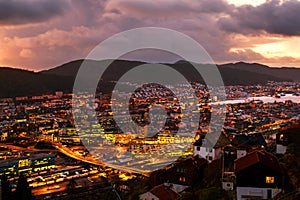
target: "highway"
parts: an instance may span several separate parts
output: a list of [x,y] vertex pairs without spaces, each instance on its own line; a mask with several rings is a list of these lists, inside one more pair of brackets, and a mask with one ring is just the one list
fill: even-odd
[[150,177],[150,171],[141,170],[135,169],[129,168],[131,167],[126,167],[112,164],[108,163],[110,164],[103,163],[96,159],[91,157],[87,158],[75,153],[70,149],[58,143],[52,143],[55,148],[60,152],[67,156],[80,161],[91,164],[104,167],[108,167],[120,170],[125,172],[142,174],[143,175],[148,177],[149,175]]
[[[66,190],[69,183],[68,179],[64,181],[59,183],[55,183],[50,185],[41,186],[41,187],[32,188],[32,192],[34,196],[36,196],[48,194],[57,192],[61,192]],[[95,174],[95,175],[87,177],[82,178],[78,178],[75,180],[76,184],[76,187],[87,187],[101,182],[101,179],[99,178],[99,174]]]

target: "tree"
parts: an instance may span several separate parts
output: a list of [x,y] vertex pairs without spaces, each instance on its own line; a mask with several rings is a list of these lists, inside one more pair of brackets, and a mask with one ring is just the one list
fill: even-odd
[[71,179],[68,184],[67,186],[67,190],[69,194],[74,193],[75,189],[76,189],[76,185],[77,185],[75,180],[73,179]]
[[290,154],[295,155],[299,152],[296,152],[299,150],[298,146],[294,143],[292,143],[287,146],[286,154]]
[[22,173],[19,177],[19,178],[15,194],[16,199],[19,200],[31,200],[33,199],[32,192],[27,181],[27,179],[25,175],[23,174]]
[[10,184],[6,176],[4,174],[1,178],[1,182],[2,198],[4,200],[10,200],[12,199],[12,195],[10,187]]
[[197,199],[202,200],[227,200],[231,199],[225,190],[219,188],[211,187],[213,188],[208,188],[200,190],[199,193],[199,198]]

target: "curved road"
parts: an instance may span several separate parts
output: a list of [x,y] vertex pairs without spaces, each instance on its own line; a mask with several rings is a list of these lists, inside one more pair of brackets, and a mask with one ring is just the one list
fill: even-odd
[[109,167],[131,173],[136,173],[141,174],[145,176],[149,176],[150,174],[150,172],[146,172],[141,170],[135,169],[134,169],[127,167],[110,164],[106,164],[101,162],[94,158],[87,158],[73,152],[73,151],[66,147],[58,143],[54,143],[53,141],[53,146],[60,152],[74,159],[87,163],[99,166],[108,167]]

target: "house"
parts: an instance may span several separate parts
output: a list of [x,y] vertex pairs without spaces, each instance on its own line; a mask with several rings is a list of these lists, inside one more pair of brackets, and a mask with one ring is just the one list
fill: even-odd
[[177,184],[169,183],[166,183],[156,186],[147,192],[140,195],[139,198],[141,200],[176,200],[180,198],[181,197],[180,193],[181,193],[186,189],[189,187],[187,186]]
[[[226,136],[224,135],[226,134],[221,133],[216,143],[214,144],[213,144],[207,139],[205,139],[202,135],[194,144],[194,155],[198,155],[201,157],[206,159],[209,163],[213,161],[214,160],[221,158],[221,156],[222,148],[229,144],[230,144],[230,142]],[[206,133],[209,134],[211,133]]]
[[257,147],[266,146],[267,144],[262,134],[260,133],[257,133],[253,134],[244,134],[236,135],[232,141],[232,145],[236,147],[243,147],[243,149],[250,147]]
[[274,197],[282,191],[284,178],[283,172],[281,167],[276,157],[270,153],[261,150],[257,150],[247,154],[246,156],[240,158],[235,161],[236,189],[237,193],[237,200],[256,199],[270,199]]
[[261,133],[258,133],[254,134],[245,134],[235,135],[231,143],[234,148],[235,146],[237,158],[238,159],[248,154],[246,153],[252,150],[252,149],[263,148],[267,145],[267,144],[262,134]]
[[200,180],[202,179],[203,175],[204,168],[206,167],[208,163],[207,160],[198,156],[192,156],[194,157],[189,157],[185,159],[179,159],[171,165],[166,167],[163,169],[158,170],[152,173],[150,178],[153,185],[157,185],[162,183],[165,182],[171,182],[176,184],[192,186]]
[[204,159],[197,156],[195,156],[184,160],[180,160],[174,163],[172,167],[168,169],[167,169],[165,174],[166,176],[168,181],[179,184],[186,185],[192,185],[203,176],[202,175],[203,170],[207,165],[207,161]]

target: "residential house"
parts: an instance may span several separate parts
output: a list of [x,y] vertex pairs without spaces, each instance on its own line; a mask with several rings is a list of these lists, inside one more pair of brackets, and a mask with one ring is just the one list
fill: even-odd
[[235,146],[237,158],[238,159],[246,155],[247,153],[248,152],[253,149],[262,148],[266,147],[267,144],[262,134],[260,133],[257,133],[253,134],[245,134],[235,135],[231,143],[234,148]]
[[171,165],[166,167],[166,168],[159,170],[158,170],[151,175],[151,182],[155,185],[162,184],[160,183],[167,182],[171,182],[177,184],[192,186],[200,180],[202,179],[203,175],[203,171],[205,167],[206,167],[208,163],[207,160],[198,156],[193,156],[195,157],[191,157],[184,159],[180,159],[175,162]]
[[[205,139],[202,135],[194,144],[194,155],[198,155],[201,157],[206,159],[209,163],[213,161],[214,160],[221,158],[222,152],[222,147],[223,149],[226,145],[230,144],[230,142],[226,136],[224,135],[226,134],[221,133],[216,143],[214,144],[212,144],[211,140],[207,139]],[[212,133],[208,133],[206,134],[210,134]]]
[[168,169],[167,168],[166,174],[167,180],[174,183],[186,185],[192,185],[203,176],[202,175],[203,170],[207,165],[207,161],[204,159],[197,156],[194,157],[190,158],[180,161],[178,161],[172,165],[174,166]]
[[270,153],[261,150],[257,150],[247,154],[246,156],[240,158],[235,161],[236,188],[237,194],[237,200],[256,199],[269,199],[273,198],[282,191],[284,178],[283,172],[281,167],[276,157]]

